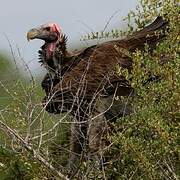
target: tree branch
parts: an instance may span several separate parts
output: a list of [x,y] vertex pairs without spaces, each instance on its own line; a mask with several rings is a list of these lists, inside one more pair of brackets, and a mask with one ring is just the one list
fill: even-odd
[[[62,179],[63,180],[70,180],[67,177],[60,172],[58,171],[45,159],[36,151],[29,145],[28,144],[16,131],[12,129],[7,125],[4,122],[0,121],[0,128],[4,130],[6,133],[12,137],[16,137],[14,138],[28,151],[33,155],[33,158],[37,160],[42,164],[49,170],[57,177]],[[2,115],[1,116],[2,118]]]

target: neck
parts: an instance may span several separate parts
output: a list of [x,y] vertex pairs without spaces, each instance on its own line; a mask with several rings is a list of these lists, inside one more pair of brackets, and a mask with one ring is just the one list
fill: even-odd
[[44,48],[46,51],[46,59],[52,59],[54,52],[54,51],[56,47],[56,43],[58,42],[55,42],[51,43],[46,43],[44,44]]
[[[69,54],[66,49],[66,44],[67,38],[65,36],[61,36],[57,41],[49,43],[47,42],[42,46],[40,51],[39,52],[39,58],[42,63],[48,71],[54,72],[63,67],[60,66],[64,66],[66,63],[70,61],[69,56],[70,58]],[[68,58],[68,61],[67,60]]]
[[45,46],[46,52],[46,58],[48,59],[52,59],[54,54],[55,52],[56,54],[55,50],[55,48],[58,54],[60,54],[58,53],[62,54],[62,56],[66,57],[67,53],[66,45],[67,39],[68,38],[64,35],[60,36],[62,37],[59,37],[57,41],[51,43],[47,43],[47,41],[44,46]]
[[51,72],[55,71],[55,67],[56,69],[53,59],[54,51],[56,47],[56,42],[49,43],[45,42],[45,43],[41,48],[41,50],[39,50],[39,57],[40,61],[38,62],[41,62],[48,71]]

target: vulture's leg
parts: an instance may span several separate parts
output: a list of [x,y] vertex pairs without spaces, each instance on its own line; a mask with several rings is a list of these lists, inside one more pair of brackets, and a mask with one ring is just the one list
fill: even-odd
[[77,169],[79,163],[81,163],[81,159],[85,150],[87,133],[87,124],[85,123],[80,123],[77,121],[78,122],[73,122],[71,126],[71,133],[70,146],[70,150],[69,167],[71,171],[73,171]]
[[[88,136],[88,141],[90,152],[94,153],[95,152],[103,150],[104,146],[103,139],[104,136],[107,132],[107,127],[108,129],[107,122],[105,116],[105,111],[106,111],[105,107],[106,99],[100,99],[96,101],[96,103],[94,111],[92,113],[92,117],[89,121],[87,134]],[[97,152],[100,154],[101,154],[101,152]]]
[[109,123],[120,117],[128,115],[134,112],[134,111],[131,105],[127,102],[123,102],[120,100],[114,100],[116,99],[112,96],[108,96],[110,97],[100,98],[98,99],[95,106],[95,111],[93,112],[93,116],[89,123],[88,130],[88,140],[89,144],[90,152],[96,154],[101,161],[106,147],[107,138],[108,130],[109,130],[108,123]]

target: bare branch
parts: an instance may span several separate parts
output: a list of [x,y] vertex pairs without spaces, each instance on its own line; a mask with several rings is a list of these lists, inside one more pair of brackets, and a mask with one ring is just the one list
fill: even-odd
[[[16,139],[22,146],[23,147],[29,152],[33,155],[33,157],[37,160],[42,164],[56,176],[62,179],[63,180],[68,180],[67,176],[63,175],[62,173],[58,171],[45,159],[36,151],[29,145],[26,142],[16,131],[12,129],[7,125],[4,122],[0,121],[0,128],[4,130],[6,133],[12,137],[15,137]],[[1,113],[1,116],[3,119],[2,115]]]

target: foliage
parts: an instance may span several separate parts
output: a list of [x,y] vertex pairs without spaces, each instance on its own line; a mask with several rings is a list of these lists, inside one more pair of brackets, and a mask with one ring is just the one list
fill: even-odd
[[29,180],[33,178],[34,174],[38,174],[38,164],[37,162],[29,161],[31,160],[27,159],[28,155],[27,154],[23,154],[19,152],[15,152],[12,150],[1,146],[0,149],[0,159],[1,163],[0,176],[2,180],[21,180],[19,179],[25,180]]
[[[179,38],[179,24],[176,19],[179,19],[179,7],[175,5],[173,1],[155,1],[145,0],[142,1],[143,13],[142,9],[136,13],[132,12],[128,16],[130,19],[135,18],[136,25],[140,28],[148,21],[159,13],[164,16],[169,21],[170,29],[168,30],[167,37],[163,42],[159,43],[154,51],[150,52],[147,46],[144,52],[137,51],[132,54],[134,65],[132,74],[126,74],[126,77],[130,79],[133,77],[132,82],[133,87],[136,89],[136,95],[131,99],[132,103],[135,108],[135,113],[128,117],[121,118],[114,124],[115,132],[110,138],[113,145],[111,153],[115,155],[116,159],[111,160],[111,165],[105,168],[112,174],[114,178],[121,179],[179,179],[180,174],[179,163],[179,142],[180,102],[180,75]],[[150,77],[156,77],[154,81],[146,82],[146,80]],[[119,153],[119,160],[117,163],[116,156]]]

